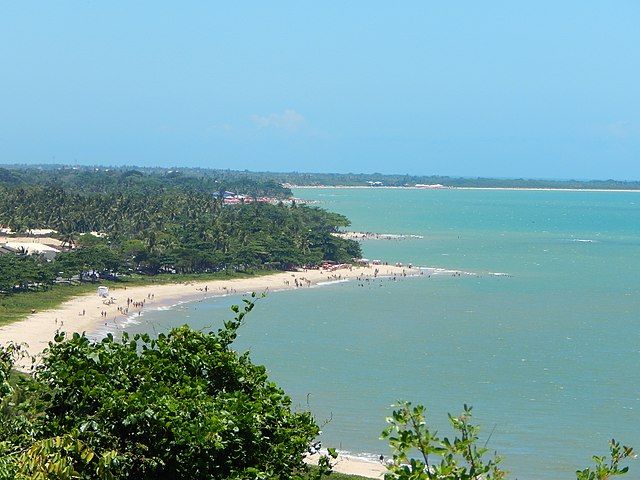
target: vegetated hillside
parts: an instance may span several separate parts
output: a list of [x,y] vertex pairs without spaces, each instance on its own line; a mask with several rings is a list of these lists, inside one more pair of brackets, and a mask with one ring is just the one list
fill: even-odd
[[548,188],[571,189],[624,189],[631,190],[640,189],[640,181],[596,180],[560,180],[538,179],[515,179],[472,177],[454,177],[434,175],[423,176],[423,175],[367,173],[313,173],[292,172],[288,173],[262,173],[260,178],[269,178],[282,183],[301,186],[367,186],[369,182],[380,182],[385,186],[413,186],[417,184],[439,184],[450,187],[503,188]]
[[[124,170],[116,173],[89,170],[49,177],[44,170],[27,179],[26,170],[18,182],[0,184],[0,225],[21,233],[36,228],[54,229],[68,249],[50,263],[39,257],[7,254],[1,256],[0,291],[46,286],[58,275],[69,277],[89,271],[116,273],[193,273],[262,268],[279,269],[305,265],[316,265],[325,260],[345,262],[361,255],[358,243],[331,235],[338,228],[350,225],[346,217],[317,208],[286,202],[225,204],[223,197],[209,186],[215,185],[210,177],[178,176],[180,184],[158,186],[164,175],[133,173]],[[271,183],[243,179],[247,190],[262,194]]]

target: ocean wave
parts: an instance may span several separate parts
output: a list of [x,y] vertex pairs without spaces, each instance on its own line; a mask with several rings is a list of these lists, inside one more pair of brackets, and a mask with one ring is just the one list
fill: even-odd
[[571,242],[586,243],[597,243],[597,240],[590,239],[572,238],[571,239],[567,239],[565,240]]
[[[374,464],[380,464],[380,454],[375,454],[367,452],[363,452],[357,453],[346,450],[336,449],[336,451],[340,457],[353,460]],[[328,450],[322,447],[319,451],[320,454],[326,455],[328,452]],[[386,455],[385,458],[393,458],[389,455]]]
[[321,286],[335,284],[344,283],[349,282],[349,279],[337,279],[335,280],[331,280],[319,282],[318,282],[314,285],[318,286]]
[[384,234],[377,234],[378,239],[379,238],[386,239],[398,239],[409,238],[422,239],[425,237],[421,235],[411,234],[388,234],[382,233]]
[[430,275],[459,275],[476,276],[479,274],[476,272],[467,271],[455,269],[450,269],[438,267],[421,266],[417,268],[420,270],[426,272]]
[[172,309],[180,305],[181,303],[181,302],[170,305],[165,305],[156,307],[154,310],[159,311],[167,311]]
[[497,276],[511,277],[512,275],[508,273],[504,272],[478,272],[461,270],[455,269],[450,269],[438,267],[419,266],[418,269],[431,275],[453,275],[478,276],[482,275]]
[[380,464],[379,458],[380,454],[374,454],[366,452],[356,453],[348,451],[342,450],[336,450],[342,457],[356,460],[363,461],[369,463]]

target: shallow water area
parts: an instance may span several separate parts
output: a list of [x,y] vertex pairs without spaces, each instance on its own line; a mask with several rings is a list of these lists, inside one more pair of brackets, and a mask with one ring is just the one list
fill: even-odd
[[[352,231],[392,233],[406,237],[363,241],[364,256],[442,268],[418,277],[335,283],[294,291],[273,292],[256,307],[241,330],[236,348],[251,350],[254,361],[263,363],[300,408],[311,408],[318,420],[332,419],[323,429],[323,444],[358,454],[379,455],[388,451],[378,437],[393,402],[403,398],[426,405],[430,419],[442,435],[449,434],[445,412],[458,413],[464,403],[472,404],[489,448],[502,454],[512,478],[531,479],[573,478],[576,469],[590,464],[592,454],[605,454],[611,436],[640,449],[640,274],[640,193],[617,192],[493,191],[468,190],[296,189],[295,196],[317,201],[319,206],[345,214],[353,221]],[[228,307],[242,298],[234,295],[181,304],[172,309],[147,312],[125,328],[130,331],[161,331],[186,322],[197,328],[217,326],[232,315]],[[640,468],[634,461],[631,472]]]

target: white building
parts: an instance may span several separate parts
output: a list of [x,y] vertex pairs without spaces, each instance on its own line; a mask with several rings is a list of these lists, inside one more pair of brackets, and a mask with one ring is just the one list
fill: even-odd
[[57,249],[42,243],[12,242],[7,242],[7,243],[0,245],[5,253],[24,254],[30,255],[34,254],[38,255],[42,255],[48,260],[52,260],[61,251]]

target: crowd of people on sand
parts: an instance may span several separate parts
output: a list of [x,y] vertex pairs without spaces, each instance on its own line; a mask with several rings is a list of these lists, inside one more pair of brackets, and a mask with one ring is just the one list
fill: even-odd
[[[220,286],[218,289],[226,294],[230,294],[237,293],[237,290],[234,288],[230,288],[226,286]],[[206,284],[206,286],[196,288],[196,290],[200,292],[207,293],[211,290],[209,288]]]
[[[283,280],[284,285],[289,286],[294,285],[296,288],[312,286],[313,282],[304,276],[296,277],[296,274],[291,274],[293,281],[288,279]],[[373,275],[361,274],[356,276],[355,279],[358,283],[359,286],[365,286],[365,282],[369,282],[373,279],[376,279],[382,275],[380,268],[374,268]],[[339,281],[346,277],[329,269],[324,270],[320,269],[320,274],[327,274],[326,277],[327,281]],[[399,277],[406,277],[411,273],[406,271],[408,270],[403,268],[402,272],[391,275],[387,274],[384,276],[393,281],[397,281]],[[353,266],[344,267],[350,271],[353,271]],[[389,266],[387,262],[378,264],[381,266]],[[395,267],[402,267],[403,263],[396,263]],[[409,263],[408,268],[409,270],[413,269],[413,265]],[[420,275],[424,275],[424,271],[420,271]]]
[[[399,262],[395,263],[395,267],[402,268],[402,272],[382,272],[380,268],[391,265],[387,262],[367,263],[367,267],[375,267],[372,274],[361,273],[355,277],[358,286],[363,287],[367,286],[371,287],[376,279],[384,276],[387,280],[395,282],[410,275],[418,275],[414,270],[411,263],[407,264],[405,269],[403,264]],[[117,306],[117,314],[112,318],[116,323],[118,315],[127,316],[132,312],[137,312],[140,316],[147,302],[155,300],[155,293],[148,293],[146,298],[139,300],[130,297],[126,298],[126,306]],[[305,268],[297,273],[291,273],[291,279],[284,279],[283,283],[288,287],[294,286],[295,288],[310,287],[315,283],[303,273],[309,270]],[[339,281],[349,277],[338,272],[335,267],[352,271],[353,265],[333,265],[320,268],[320,273],[326,275],[326,281]],[[224,294],[235,294],[239,292],[234,288],[223,285],[216,289]],[[109,306],[116,303],[116,299],[112,297],[103,301],[104,305]],[[203,286],[195,289],[206,294],[211,291],[207,285]],[[102,309],[100,316],[105,319],[110,316],[108,310]],[[455,277],[460,277],[462,272],[452,270],[451,275]],[[431,278],[432,273],[420,270],[419,275],[425,275]],[[83,309],[79,315],[84,317],[87,310]],[[383,282],[379,282],[378,286],[383,286]]]
[[[137,311],[138,316],[142,315],[142,312],[148,300],[151,301],[155,299],[155,293],[148,293],[146,298],[139,300],[129,297],[126,300],[126,306],[122,305],[118,305],[116,309],[118,313],[113,317],[113,321],[116,322],[118,316],[127,316]],[[116,299],[112,297],[107,300],[103,301],[103,305],[109,306],[116,303]],[[100,311],[100,316],[105,319],[110,316],[109,311],[104,309]],[[80,315],[84,316],[87,312],[83,309]],[[106,321],[104,324],[107,325]]]

